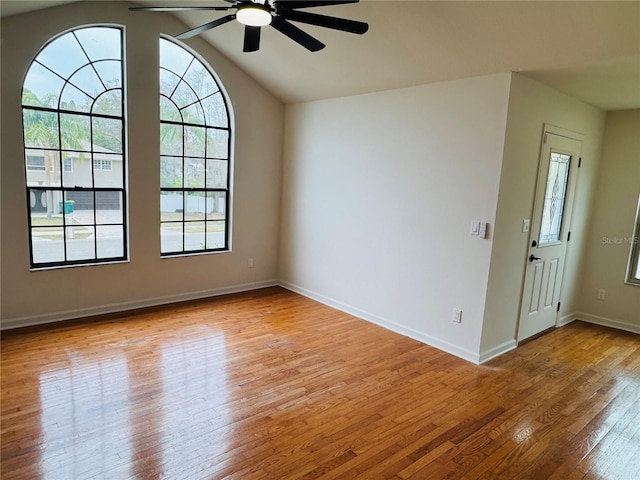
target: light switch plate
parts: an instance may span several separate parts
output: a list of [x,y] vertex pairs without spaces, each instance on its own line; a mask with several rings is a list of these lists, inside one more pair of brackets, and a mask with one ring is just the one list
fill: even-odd
[[480,222],[479,227],[479,231],[478,235],[483,239],[487,237],[487,230],[488,224],[485,222]]

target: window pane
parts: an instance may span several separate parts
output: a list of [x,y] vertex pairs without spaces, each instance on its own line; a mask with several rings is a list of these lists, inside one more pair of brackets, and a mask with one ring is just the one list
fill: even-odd
[[95,215],[97,224],[124,224],[124,218],[122,193],[117,191],[100,191],[95,193],[95,204],[96,210]]
[[180,192],[161,192],[160,205],[161,203],[161,221],[183,221],[184,199],[183,194]]
[[190,188],[204,188],[205,184],[204,182],[205,178],[205,159],[190,159],[188,158],[184,160],[185,173],[184,178],[185,187]]
[[25,154],[27,186],[60,186],[60,163],[58,151],[54,151],[35,149],[25,149]]
[[161,223],[161,253],[172,253],[181,252],[184,250],[183,245],[183,223],[179,222],[173,223]]
[[94,152],[95,151],[103,151],[109,153],[123,153],[122,142],[122,130],[123,132],[122,120],[118,119],[112,119],[97,117],[92,118]]
[[95,228],[91,226],[68,226],[66,229],[66,244],[67,260],[71,261],[80,260],[96,259],[95,248]]
[[122,116],[122,103],[121,92],[120,88],[115,90],[110,90],[105,92],[98,97],[94,103],[92,113],[116,116]]
[[183,127],[179,125],[161,124],[160,127],[160,154],[170,156],[181,156],[183,153]]
[[91,155],[89,152],[67,152],[63,151],[62,156],[65,167],[63,170],[63,185],[66,187],[77,187],[92,188]]
[[94,67],[103,83],[108,88],[122,88],[122,78],[121,63],[118,61],[100,61],[95,63],[94,62]]
[[38,263],[60,262],[65,260],[64,251],[64,231],[62,227],[34,227],[31,231],[33,262]]
[[94,153],[93,158],[94,180],[95,187],[104,188],[109,188],[114,187],[119,188],[123,188],[123,180],[124,172],[122,155],[117,155],[98,153]]
[[60,114],[62,149],[91,151],[90,118],[85,115]]
[[62,79],[44,67],[37,63],[33,63],[27,74],[23,88],[22,101],[22,105],[43,106],[47,106],[52,108],[56,108],[61,89],[64,83]]
[[199,98],[204,98],[218,91],[219,90],[211,74],[210,74],[199,60],[194,59],[185,76],[186,81],[195,91]]
[[182,157],[166,157],[164,156],[160,158],[160,177],[161,187],[177,188],[182,187]]
[[552,152],[550,162],[542,218],[540,237],[540,245],[558,241],[560,238],[567,185],[569,174],[569,169],[571,156]]
[[69,80],[69,82],[90,96],[94,98],[103,92],[104,92],[105,88],[92,65],[87,65],[75,73]]
[[160,41],[160,65],[164,68],[169,70],[181,76],[185,73],[193,57],[189,54],[181,47],[168,40],[162,39]]
[[95,224],[94,207],[94,193],[91,191],[74,191],[65,193],[65,204],[63,205],[61,201],[58,204],[58,210],[65,213],[65,221],[67,225],[91,225]]
[[205,145],[206,137],[205,128],[185,126],[184,131],[185,133],[184,137],[185,143],[185,156],[201,157],[205,157]]
[[207,156],[222,159],[228,158],[228,143],[229,135],[227,130],[207,129]]
[[63,89],[60,101],[60,109],[84,112],[89,112],[93,103],[93,99],[72,85],[68,83]]
[[164,96],[161,96],[160,101],[160,119],[163,120],[178,122],[182,122],[182,116],[180,112],[174,103],[170,100]]
[[161,94],[167,97],[171,97],[171,96],[179,82],[180,82],[181,78],[173,72],[167,70],[161,67],[160,72],[160,90]]
[[206,224],[206,247],[210,249],[217,249],[224,248],[225,244],[225,235],[226,221],[208,221]]
[[208,202],[207,220],[224,220],[226,217],[226,192],[209,192],[208,194],[209,204]]
[[68,78],[79,68],[89,63],[89,60],[82,50],[79,43],[74,36],[72,31],[52,41],[35,59],[57,73],[64,78]]
[[205,222],[186,222],[184,227],[185,229],[185,246],[184,250],[186,251],[205,250]]
[[33,110],[25,108],[23,111],[23,119],[25,147],[59,148],[58,118],[56,112],[52,112]]
[[183,79],[178,85],[171,98],[178,107],[181,108],[196,102],[198,100],[195,94],[188,84],[187,85]]
[[95,27],[79,29],[75,31],[78,39],[91,60],[95,61],[103,59],[122,59],[121,44],[121,32],[118,28]]
[[186,209],[185,216],[185,220],[191,221],[192,220],[205,220],[205,212],[207,207],[206,202],[206,194],[203,192],[189,192],[185,194],[185,203]]
[[52,207],[56,205],[57,200],[61,198],[62,196],[60,191],[30,189],[28,192],[29,198],[31,223],[32,227],[62,226],[63,222],[59,209],[48,209],[48,205]]
[[205,119],[204,112],[200,103],[201,102],[197,102],[181,110],[184,122],[189,123],[201,125],[206,125]]
[[107,226],[96,226],[97,250],[98,258],[116,258],[124,256],[124,230],[122,226],[114,225]]
[[226,188],[227,184],[228,166],[228,161],[224,160],[217,160],[207,159],[207,171],[206,186],[209,188]]
[[228,122],[227,111],[221,93],[217,93],[202,100],[203,107],[205,111],[207,125],[212,126],[217,126],[227,128],[228,126]]

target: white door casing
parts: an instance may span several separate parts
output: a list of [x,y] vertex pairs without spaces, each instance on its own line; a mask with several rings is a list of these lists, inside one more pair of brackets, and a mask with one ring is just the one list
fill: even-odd
[[567,248],[582,145],[582,136],[556,127],[545,125],[541,150],[527,257],[517,340],[521,341],[552,327],[556,326],[557,322]]

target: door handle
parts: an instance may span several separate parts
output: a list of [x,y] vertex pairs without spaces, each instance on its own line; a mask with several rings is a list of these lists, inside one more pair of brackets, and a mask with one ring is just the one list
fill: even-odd
[[542,258],[538,257],[537,257],[532,254],[529,257],[529,261],[532,262],[535,260],[539,260]]

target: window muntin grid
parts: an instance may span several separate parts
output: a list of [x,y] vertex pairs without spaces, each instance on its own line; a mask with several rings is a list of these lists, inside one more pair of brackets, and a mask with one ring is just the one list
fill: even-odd
[[210,68],[183,47],[163,37],[160,41],[160,160],[161,204],[161,256],[168,256],[229,250],[230,164],[230,151],[231,133],[229,115],[225,98]]
[[[126,197],[125,178],[123,80],[124,75],[122,28],[110,26],[79,27],[49,41],[40,51],[29,67],[23,84],[22,97],[23,127],[31,268],[45,268],[120,261],[127,259]],[[109,179],[97,180],[94,167],[96,161],[102,162],[107,156],[112,166]]]

